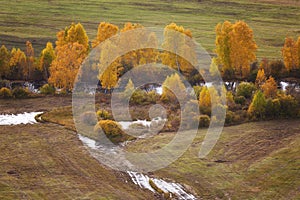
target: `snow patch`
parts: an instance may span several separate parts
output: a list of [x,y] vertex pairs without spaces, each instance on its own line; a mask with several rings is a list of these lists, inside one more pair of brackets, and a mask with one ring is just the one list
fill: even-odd
[[136,172],[129,171],[127,172],[131,178],[133,182],[141,188],[144,188],[149,190],[153,192],[156,192],[152,187],[149,182],[149,180],[152,180],[155,184],[155,185],[166,193],[168,192],[174,194],[179,198],[177,199],[186,200],[195,200],[197,199],[194,195],[187,193],[182,185],[178,183],[168,182],[164,180],[155,178],[151,178],[146,175]]
[[19,114],[13,115],[15,114],[6,114],[0,115],[0,125],[11,125],[28,124],[33,124],[38,122],[35,120],[35,116],[44,113],[42,112],[29,112],[31,113],[24,112],[26,113]]

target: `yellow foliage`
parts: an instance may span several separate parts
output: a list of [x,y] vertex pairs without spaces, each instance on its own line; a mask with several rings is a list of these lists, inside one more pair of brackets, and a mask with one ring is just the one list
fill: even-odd
[[259,69],[261,70],[258,70],[255,83],[259,88],[263,83],[264,85],[265,80],[266,82],[266,77],[264,71],[264,69]]
[[256,57],[255,53],[257,49],[257,46],[254,40],[253,31],[246,23],[242,21],[237,21],[234,25],[227,21],[222,24],[218,24],[216,27],[216,52],[218,56],[217,62],[222,65],[222,69],[223,75],[226,71],[230,71],[234,70],[237,76],[244,78],[248,76],[250,72],[250,66],[251,62],[255,61]]
[[65,90],[72,90],[75,78],[86,54],[86,50],[84,46],[76,42],[75,43],[71,43],[61,46],[56,47],[56,50],[57,54],[50,67],[50,76],[48,80],[49,83],[54,85],[56,87],[61,88]]
[[101,22],[98,27],[98,30],[96,39],[92,42],[92,46],[93,48],[95,47],[102,42],[111,37],[117,34],[119,29],[118,26],[105,22]]
[[282,49],[282,54],[284,61],[285,66],[288,71],[295,69],[298,69],[300,64],[300,41],[299,37],[297,42],[294,41],[293,38],[287,37],[285,40],[284,46]]
[[269,77],[269,78],[261,87],[264,94],[266,98],[272,98],[276,97],[277,93],[277,84],[273,77]]

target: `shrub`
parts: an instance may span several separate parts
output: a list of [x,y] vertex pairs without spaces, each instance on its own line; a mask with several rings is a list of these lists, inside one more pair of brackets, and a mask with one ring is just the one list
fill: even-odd
[[236,104],[245,105],[246,99],[244,96],[235,96],[234,99],[234,101]]
[[40,89],[40,92],[43,94],[55,94],[55,88],[52,86],[48,84],[43,85]]
[[281,107],[280,100],[278,99],[273,99],[269,98],[266,103],[266,115],[267,117],[271,117],[271,118],[275,117],[275,118],[280,116],[280,111]]
[[207,115],[200,115],[199,118],[199,127],[209,127],[210,121],[210,117]]
[[130,103],[135,104],[142,105],[146,103],[147,101],[147,96],[145,91],[140,89],[136,89],[138,90],[135,90],[130,99]]
[[259,89],[254,96],[252,101],[248,109],[248,114],[249,112],[250,117],[255,117],[253,118],[259,117],[260,119],[264,118],[265,114],[266,104],[266,100],[264,95]]
[[234,120],[234,112],[230,111],[227,111],[226,114],[225,123],[227,124],[231,124]]
[[239,84],[237,88],[237,92],[236,95],[239,96],[244,96],[245,98],[249,98],[251,97],[253,93],[256,89],[255,85],[252,83],[247,82],[243,82]]
[[30,95],[30,91],[29,93],[28,89],[20,88],[22,87],[18,87],[14,89],[13,88],[12,94],[14,97],[15,98],[25,98],[29,96]]
[[112,116],[108,111],[104,110],[98,110],[96,114],[97,116],[98,121],[103,120],[109,120],[107,119],[111,120],[112,118]]
[[117,122],[110,120],[102,120],[98,122],[95,127],[94,130],[99,133],[101,129],[102,129],[108,139],[109,139],[114,143],[118,143],[134,138],[131,136],[129,136],[124,133],[121,127]]
[[5,87],[4,87],[0,89],[0,98],[11,98],[12,97],[12,93],[11,90]]
[[97,120],[95,112],[89,111],[84,113],[81,115],[81,121],[86,124],[89,125],[95,125],[97,122]]
[[290,95],[281,94],[280,96],[279,94],[280,106],[280,113],[282,117],[293,117],[297,115],[297,110],[298,104],[296,100]]

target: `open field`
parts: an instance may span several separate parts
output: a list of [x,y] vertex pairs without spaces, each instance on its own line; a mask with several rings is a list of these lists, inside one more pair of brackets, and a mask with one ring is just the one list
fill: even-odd
[[0,160],[0,199],[125,199],[156,199],[152,192],[140,189],[131,182],[129,177],[111,170],[103,167],[94,159],[93,159],[74,133],[58,125],[50,124],[37,124],[33,125],[3,126],[0,130],[0,147],[1,151]]
[[[179,159],[167,167],[156,172],[155,176],[170,178],[178,182],[186,184],[190,186],[204,199],[288,199],[299,199],[300,195],[300,135],[299,120],[284,120],[280,121],[255,122],[224,128],[221,137],[213,150],[206,159],[198,159],[200,147],[206,132],[206,129],[199,130],[198,135],[185,154]],[[173,139],[174,134],[161,134],[149,140],[141,140],[131,143],[128,147],[128,151],[139,152],[143,152],[152,151],[161,148]]]
[[[300,167],[300,136],[299,119],[293,120],[278,120],[246,123],[241,125],[225,127],[221,136],[216,146],[206,159],[199,159],[198,154],[201,144],[206,133],[206,129],[200,129],[196,138],[184,155],[168,167],[152,173],[155,177],[168,178],[185,185],[204,199],[226,199],[230,198],[235,199],[297,199],[300,195]],[[57,123],[65,125],[65,127],[49,123],[23,126],[6,127],[0,131],[1,141],[5,141],[0,148],[7,162],[1,163],[6,171],[10,171],[12,167],[11,163],[16,163],[24,160],[16,172],[24,171],[23,164],[29,166],[30,158],[21,156],[34,156],[36,151],[41,151],[46,158],[36,162],[33,168],[46,177],[55,174],[52,185],[62,178],[66,178],[76,184],[71,188],[63,187],[70,196],[77,194],[74,190],[79,187],[83,196],[88,194],[92,198],[96,195],[87,188],[91,182],[86,182],[80,185],[78,181],[79,175],[73,170],[79,168],[80,173],[89,173],[90,168],[82,167],[91,162],[89,166],[100,171],[99,179],[103,178],[102,173],[112,173],[105,170],[89,156],[73,133],[64,128],[73,129],[72,116],[70,112],[70,97],[48,97],[48,100],[38,99],[29,99],[14,103],[16,112],[25,111],[22,105],[35,105],[38,110],[51,110],[49,103],[58,107],[67,105],[68,107],[58,109],[45,116]],[[135,152],[146,152],[161,148],[174,137],[174,133],[162,133],[150,139],[144,140],[140,139],[129,144],[126,149]],[[15,171],[8,172],[14,175],[4,175],[4,180],[8,179],[13,182],[6,182],[3,186],[6,192],[12,190],[11,187],[19,187],[23,184],[36,181],[32,176],[25,175],[31,179],[22,179],[17,183],[13,181]],[[47,195],[42,188],[49,183],[38,181],[38,186],[20,189],[15,195],[24,192],[28,195]],[[61,169],[48,160],[57,159],[63,160],[66,156],[71,159],[64,161],[65,171],[72,170],[58,177],[53,170]],[[6,100],[1,100],[2,109],[7,112],[11,109]],[[57,185],[52,188],[59,191],[59,197],[66,197]],[[138,197],[149,194],[143,193],[137,193]],[[118,199],[112,191],[108,194]],[[29,153],[19,155],[17,151]],[[45,167],[48,161],[53,164]],[[10,191],[4,195],[13,195]],[[128,195],[133,195],[130,188]],[[101,191],[107,191],[105,186]],[[13,145],[19,143],[21,145]],[[109,182],[106,184],[114,184]]]
[[10,1],[0,0],[1,7],[0,16],[0,43],[9,47],[16,46],[24,49],[26,40],[31,40],[35,48],[39,51],[44,47],[47,41],[55,42],[55,36],[56,32],[66,27],[72,22],[80,22],[84,25],[91,40],[95,37],[99,22],[104,21],[110,22],[121,26],[126,22],[142,23],[145,26],[157,27],[162,28],[171,22],[176,22],[176,23],[192,30],[193,34],[197,41],[203,45],[209,52],[213,52],[215,35],[214,30],[216,24],[225,20],[235,21],[236,20],[245,20],[253,29],[255,34],[255,38],[259,46],[258,57],[281,58],[280,50],[283,45],[285,36],[295,36],[300,34],[300,21],[299,2],[295,0],[284,0],[280,1],[262,0],[231,0],[227,1],[221,0],[206,0],[198,1],[194,0],[186,1],[163,1],[155,0],[144,2],[137,0],[127,0],[107,1],[101,0],[73,1],[69,0],[61,1],[56,0],[42,1],[33,0],[23,1]]

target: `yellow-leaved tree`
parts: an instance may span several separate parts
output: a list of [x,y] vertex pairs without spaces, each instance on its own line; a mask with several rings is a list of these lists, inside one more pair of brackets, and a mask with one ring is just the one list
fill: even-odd
[[184,102],[182,101],[186,98],[185,93],[186,88],[182,81],[180,77],[177,73],[175,73],[170,76],[168,76],[162,85],[162,92],[161,99],[162,101],[177,102],[175,101]]
[[233,78],[233,71],[236,78],[243,79],[249,76],[250,70],[250,63],[256,60],[256,53],[257,47],[252,30],[246,23],[242,21],[238,21],[232,24],[226,20],[223,24],[221,23],[216,26],[216,45],[217,61],[222,67],[223,76],[225,76],[229,78]]
[[76,42],[75,43],[71,43],[68,45],[64,45],[61,47],[56,47],[56,50],[57,54],[55,58],[51,64],[50,71],[50,76],[48,80],[49,83],[54,85],[55,87],[63,89],[65,91],[71,91],[73,88],[74,81],[78,71],[86,55],[86,50],[83,45],[80,44]]
[[261,70],[258,70],[255,82],[256,86],[260,87],[266,80],[266,75],[265,77],[264,69],[259,69]]
[[277,84],[275,80],[271,75],[268,80],[261,86],[261,88],[263,92],[265,97],[268,98],[275,98],[277,94]]
[[35,65],[34,67],[35,62],[34,53],[34,49],[31,42],[29,41],[27,41],[26,44],[26,49],[25,53],[26,57],[26,70],[24,75],[26,80],[31,79],[32,79],[33,73],[35,69]]
[[105,22],[101,22],[98,27],[98,30],[97,35],[95,39],[92,43],[92,47],[94,48],[95,47],[102,42],[111,37],[117,34],[119,29],[118,26],[115,25],[110,23]]
[[50,69],[50,76],[48,82],[56,87],[61,88],[65,91],[72,91],[76,75],[77,75],[80,67],[84,59],[87,55],[89,47],[88,42],[88,38],[86,32],[83,27],[80,23],[76,24],[72,23],[70,27],[67,28],[63,31],[59,31],[57,34],[57,38],[55,52],[56,54],[54,59],[51,64]]
[[[192,35],[190,30],[186,28],[185,30],[183,26],[179,26],[174,23],[171,23],[165,27],[164,32],[164,40],[162,46],[167,51],[163,51],[160,56],[161,58],[162,64],[166,65],[170,67],[187,76],[189,75],[194,68],[192,64],[195,64],[196,60],[195,44],[191,41]],[[186,60],[186,59],[193,62],[191,63]]]
[[298,69],[300,64],[300,36],[297,41],[296,43],[293,39],[294,38],[286,37],[284,45],[282,49],[282,54],[285,66],[288,71],[290,71],[294,69]]
[[9,73],[9,67],[10,53],[5,46],[6,45],[2,45],[0,49],[0,78],[5,79]]
[[118,49],[117,48],[111,41],[106,41],[102,48],[101,49],[100,62],[98,68],[99,66],[99,73],[98,78],[101,82],[102,88],[104,88],[106,92],[109,90],[113,89],[116,85],[118,80],[118,68],[120,64],[119,60],[113,57]]
[[50,71],[49,73],[50,66],[52,62],[55,58],[55,52],[53,46],[51,42],[47,42],[46,46],[42,51],[40,56],[39,67],[43,74],[45,80],[49,80],[48,79],[50,75]]
[[10,69],[10,79],[19,80],[25,80],[24,73],[25,75],[27,70],[26,67],[26,56],[24,52],[18,48],[18,49],[13,48],[11,51],[11,55],[9,63]]

